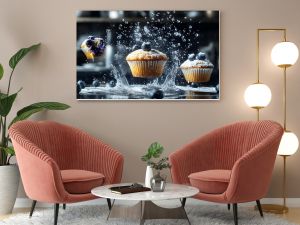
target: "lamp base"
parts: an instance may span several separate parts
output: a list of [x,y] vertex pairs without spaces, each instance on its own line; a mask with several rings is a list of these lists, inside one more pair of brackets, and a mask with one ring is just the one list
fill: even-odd
[[[289,211],[288,207],[287,207],[283,205],[267,204],[262,204],[261,207],[262,207],[262,211],[264,212],[276,214],[284,214],[288,212]],[[255,206],[255,210],[258,210],[257,206]]]

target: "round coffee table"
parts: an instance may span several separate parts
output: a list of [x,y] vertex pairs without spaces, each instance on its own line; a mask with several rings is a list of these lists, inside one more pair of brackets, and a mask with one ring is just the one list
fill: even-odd
[[[196,195],[199,191],[197,188],[185,185],[171,184],[167,184],[164,192],[154,192],[150,191],[134,193],[126,194],[116,194],[111,192],[110,187],[117,186],[130,185],[132,184],[125,183],[121,184],[118,184],[101,186],[96,188],[92,189],[91,193],[96,196],[107,199],[109,204],[111,198],[113,201],[112,205],[108,204],[110,209],[107,217],[107,221],[110,218],[125,218],[138,219],[141,225],[145,223],[143,222],[148,219],[186,219],[190,225],[191,224],[184,208],[185,204],[186,198]],[[173,199],[177,199],[181,201],[181,206],[176,208],[168,208],[160,207],[151,201],[166,200],[171,200]],[[115,200],[139,201],[136,205],[132,206],[118,206],[114,204]]]

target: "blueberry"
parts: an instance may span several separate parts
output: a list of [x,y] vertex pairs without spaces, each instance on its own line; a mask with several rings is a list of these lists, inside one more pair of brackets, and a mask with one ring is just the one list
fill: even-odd
[[190,86],[194,88],[198,88],[199,85],[196,83],[191,83]]
[[134,45],[132,48],[132,51],[138,50],[139,48],[139,46],[138,45]]
[[195,54],[189,54],[188,56],[188,60],[193,61],[195,58]]
[[151,46],[150,42],[143,42],[142,46],[141,46],[144,51],[151,51]]
[[158,89],[154,91],[151,97],[153,99],[163,99],[164,97],[164,92],[162,90]]
[[93,41],[91,40],[89,38],[86,42],[87,47],[91,47],[93,45]]
[[84,89],[86,86],[85,82],[81,80],[80,79],[77,83],[77,85],[81,88],[79,89]]
[[95,87],[99,87],[100,85],[100,81],[98,79],[94,79],[92,83],[92,86]]
[[197,54],[196,59],[201,60],[205,60],[206,58],[206,54],[201,52]]
[[88,39],[93,40],[95,39],[95,36],[89,36]]
[[92,45],[91,50],[95,56],[100,56],[102,53],[101,49],[97,47],[93,46]]
[[106,47],[104,43],[100,44],[102,45],[99,45],[100,50],[101,49],[105,49],[105,47]]
[[205,60],[206,58],[206,54],[201,52],[199,52],[196,57],[198,60]]
[[116,81],[114,80],[112,80],[107,84],[111,87],[115,87],[116,85]]

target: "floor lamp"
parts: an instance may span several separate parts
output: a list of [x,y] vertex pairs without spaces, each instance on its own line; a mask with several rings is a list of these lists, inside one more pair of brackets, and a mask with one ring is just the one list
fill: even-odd
[[288,208],[286,205],[286,161],[287,157],[293,155],[297,151],[299,146],[299,142],[297,136],[292,132],[287,129],[287,92],[286,94],[287,86],[287,68],[295,64],[299,56],[299,52],[297,47],[294,43],[286,41],[286,30],[284,30],[284,40],[281,42],[276,44],[273,48],[271,54],[272,62],[277,66],[283,69],[283,99],[284,119],[283,123],[284,129],[284,133],[281,140],[278,152],[277,154],[283,157],[283,205],[276,207],[275,211],[273,210],[274,213],[284,213],[288,212]]
[[260,83],[259,62],[260,32],[282,32],[283,36],[282,42],[276,44],[273,48],[271,54],[271,58],[273,63],[277,66],[283,69],[283,99],[284,119],[283,123],[284,129],[284,133],[279,146],[278,155],[283,157],[283,191],[282,195],[283,199],[283,205],[263,204],[262,207],[263,211],[268,212],[274,213],[281,214],[288,212],[288,209],[286,205],[286,160],[287,156],[293,155],[297,151],[299,144],[297,136],[292,132],[287,130],[286,125],[287,98],[286,91],[286,74],[287,68],[295,64],[298,58],[299,53],[297,46],[293,43],[287,41],[286,36],[286,29],[258,29],[257,32],[257,83],[250,85],[246,90],[244,96],[245,100],[249,107],[251,107],[257,110],[257,120],[259,120],[259,110],[265,107],[270,103],[271,99],[271,92],[269,88],[264,84]]

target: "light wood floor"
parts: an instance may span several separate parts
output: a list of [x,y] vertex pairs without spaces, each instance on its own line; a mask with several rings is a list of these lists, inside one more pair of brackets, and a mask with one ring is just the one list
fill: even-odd
[[[291,222],[293,222],[297,224],[300,224],[300,208],[289,208],[289,212],[287,214],[281,215],[280,216],[286,219]],[[2,216],[0,216],[0,221],[9,217],[12,215],[19,213],[29,213],[30,208],[17,208],[19,209],[14,209],[13,213],[8,215]]]

